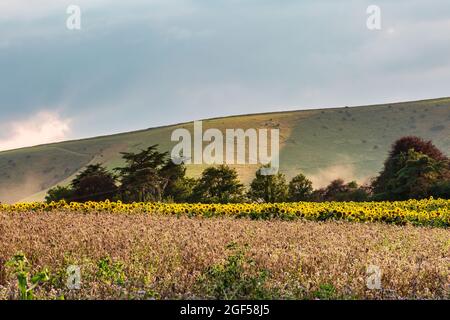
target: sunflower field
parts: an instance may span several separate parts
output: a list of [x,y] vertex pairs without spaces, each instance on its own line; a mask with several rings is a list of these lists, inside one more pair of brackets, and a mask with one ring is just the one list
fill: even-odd
[[18,212],[55,211],[53,210],[87,213],[93,212],[124,213],[140,213],[160,215],[169,215],[195,217],[225,217],[248,218],[257,220],[278,219],[286,220],[301,219],[316,221],[341,220],[356,222],[381,222],[402,225],[406,224],[441,227],[450,227],[450,200],[429,198],[431,199],[387,202],[321,202],[269,203],[202,204],[152,203],[135,203],[127,204],[120,202],[90,202],[82,203],[74,202],[68,203],[64,201],[48,203],[35,202],[35,203],[0,204],[0,211],[12,213]]

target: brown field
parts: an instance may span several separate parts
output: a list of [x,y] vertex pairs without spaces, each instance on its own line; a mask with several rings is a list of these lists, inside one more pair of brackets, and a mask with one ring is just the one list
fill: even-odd
[[[333,298],[340,299],[449,299],[450,261],[450,233],[449,229],[340,222],[296,222],[238,220],[218,218],[181,218],[139,214],[135,215],[62,213],[0,213],[0,299],[17,299],[17,281],[11,267],[5,267],[5,262],[19,251],[24,253],[32,265],[31,274],[48,266],[51,275],[50,280],[36,289],[35,293],[38,298],[51,299],[137,299],[224,298],[220,293],[220,279],[233,279],[226,285],[237,289],[224,297],[230,298],[321,299]],[[82,281],[81,290],[68,290],[65,285],[66,269],[70,265],[80,265]],[[382,273],[382,290],[369,290],[366,285],[366,268],[370,265],[380,266]],[[237,243],[244,253],[244,257],[238,258],[238,265],[242,267],[238,275],[226,268],[221,268],[235,251],[226,247],[231,243]],[[254,282],[248,279],[258,279],[258,273],[267,271],[267,278]],[[108,261],[105,273],[99,271],[101,260]],[[206,271],[212,266],[216,266],[213,276]]]

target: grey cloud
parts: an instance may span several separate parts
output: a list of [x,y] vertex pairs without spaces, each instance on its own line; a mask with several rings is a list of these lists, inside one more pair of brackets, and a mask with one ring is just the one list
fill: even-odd
[[293,1],[257,0],[135,1],[128,2],[99,2],[83,11],[83,30],[71,33],[64,29],[64,15],[56,14],[54,9],[42,13],[35,19],[1,21],[0,64],[0,105],[2,121],[44,109],[55,108],[73,120],[74,134],[80,136],[102,134],[221,115],[326,106],[371,104],[401,99],[410,100],[448,95],[449,71],[450,65],[450,44],[448,37],[450,6],[445,0],[421,1],[376,1],[382,8],[383,30],[376,32],[367,30],[365,9],[373,1]]

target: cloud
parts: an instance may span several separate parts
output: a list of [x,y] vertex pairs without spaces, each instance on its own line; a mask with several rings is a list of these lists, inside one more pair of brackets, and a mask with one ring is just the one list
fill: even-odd
[[[447,96],[450,77],[450,46],[448,36],[450,9],[446,0],[432,0],[432,4],[421,0],[399,1],[378,0],[382,10],[382,31],[369,31],[366,26],[366,9],[370,1],[347,1],[343,3],[327,0],[314,1],[236,0],[76,0],[1,0],[0,5],[0,105],[3,117],[13,118],[22,113],[35,113],[42,106],[68,106],[65,110],[72,120],[73,136],[78,138],[224,115],[316,107],[359,105]],[[79,4],[82,10],[82,30],[74,32],[66,30],[67,4]]]
[[65,140],[70,132],[70,119],[63,119],[56,112],[42,111],[28,119],[16,121],[11,123],[2,124],[2,128],[6,128],[6,135],[4,131],[0,139],[0,151],[1,151],[54,142]]

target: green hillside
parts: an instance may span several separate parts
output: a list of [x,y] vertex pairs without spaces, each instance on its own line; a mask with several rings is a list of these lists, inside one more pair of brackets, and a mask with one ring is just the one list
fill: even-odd
[[[223,130],[227,128],[280,128],[281,153],[280,158],[281,171],[289,177],[301,171],[311,178],[316,186],[322,186],[334,178],[341,177],[347,180],[354,179],[362,182],[375,175],[381,168],[390,146],[397,138],[407,135],[417,135],[431,140],[448,155],[450,150],[450,98],[358,107],[308,110],[246,115],[205,120],[203,124],[204,130],[211,127]],[[47,189],[58,184],[65,184],[81,169],[89,163],[103,163],[111,169],[121,164],[120,151],[136,151],[153,144],[159,144],[161,150],[169,151],[174,144],[169,140],[173,129],[184,127],[192,130],[193,124],[187,123],[115,135],[75,141],[71,141],[9,151],[0,152],[0,202],[42,200]],[[249,183],[257,166],[236,166],[243,182]],[[188,175],[197,176],[205,167],[200,165],[189,165]]]

